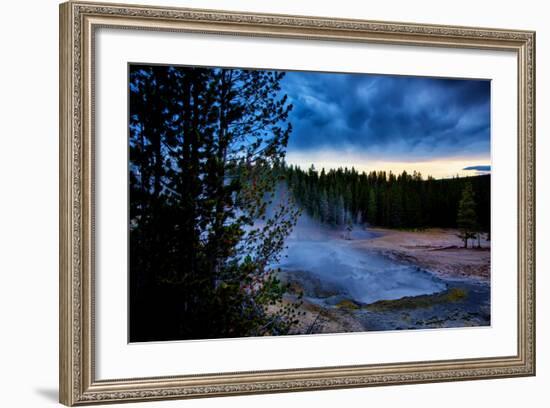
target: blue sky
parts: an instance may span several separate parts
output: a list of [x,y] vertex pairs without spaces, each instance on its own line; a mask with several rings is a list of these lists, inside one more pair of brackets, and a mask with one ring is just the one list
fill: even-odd
[[289,163],[305,166],[312,164],[322,167],[354,166],[365,171],[376,170],[391,170],[395,172],[417,170],[426,176],[430,174],[437,178],[490,172],[490,80],[468,80],[358,74],[345,74],[302,72],[288,72],[282,82],[282,91],[287,94],[294,107],[290,116],[294,129],[289,141],[287,159]]

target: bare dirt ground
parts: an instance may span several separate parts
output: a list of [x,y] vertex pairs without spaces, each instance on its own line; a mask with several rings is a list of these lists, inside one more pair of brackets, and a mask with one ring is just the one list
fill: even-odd
[[477,247],[477,242],[470,241],[468,248],[463,248],[463,242],[458,238],[456,230],[446,229],[428,229],[420,231],[406,231],[378,228],[369,229],[381,236],[367,240],[358,240],[356,245],[361,248],[378,251],[395,258],[410,261],[427,270],[441,277],[454,278],[466,277],[486,281],[490,281],[490,242],[481,238],[481,248],[471,248],[472,243]]

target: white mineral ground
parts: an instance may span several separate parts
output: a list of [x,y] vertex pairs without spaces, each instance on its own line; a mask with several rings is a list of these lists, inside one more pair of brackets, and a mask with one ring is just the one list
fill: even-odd
[[490,278],[490,242],[484,238],[480,240],[481,248],[471,248],[472,243],[477,247],[477,241],[470,240],[468,249],[463,248],[463,241],[457,236],[458,231],[450,229],[428,229],[420,231],[403,231],[379,228],[371,228],[370,231],[382,234],[378,238],[367,240],[356,241],[355,245],[360,248],[377,250],[388,255],[408,260],[422,268],[442,277],[452,278],[467,277],[477,279],[488,282]]

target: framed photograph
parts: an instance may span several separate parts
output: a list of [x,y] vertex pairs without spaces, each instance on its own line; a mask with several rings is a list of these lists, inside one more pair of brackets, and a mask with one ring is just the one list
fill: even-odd
[[71,405],[525,376],[535,375],[535,32],[524,31],[141,6],[70,2],[60,5],[60,402]]

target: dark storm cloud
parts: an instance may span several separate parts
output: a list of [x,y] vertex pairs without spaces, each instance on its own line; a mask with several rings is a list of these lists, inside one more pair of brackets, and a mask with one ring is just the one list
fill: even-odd
[[282,88],[288,95],[294,107],[290,118],[294,128],[289,144],[289,151],[305,151],[321,149],[351,149],[357,152],[367,152],[385,158],[411,159],[458,156],[488,155],[490,146],[490,82],[481,80],[461,80],[379,75],[288,72],[283,81]]

